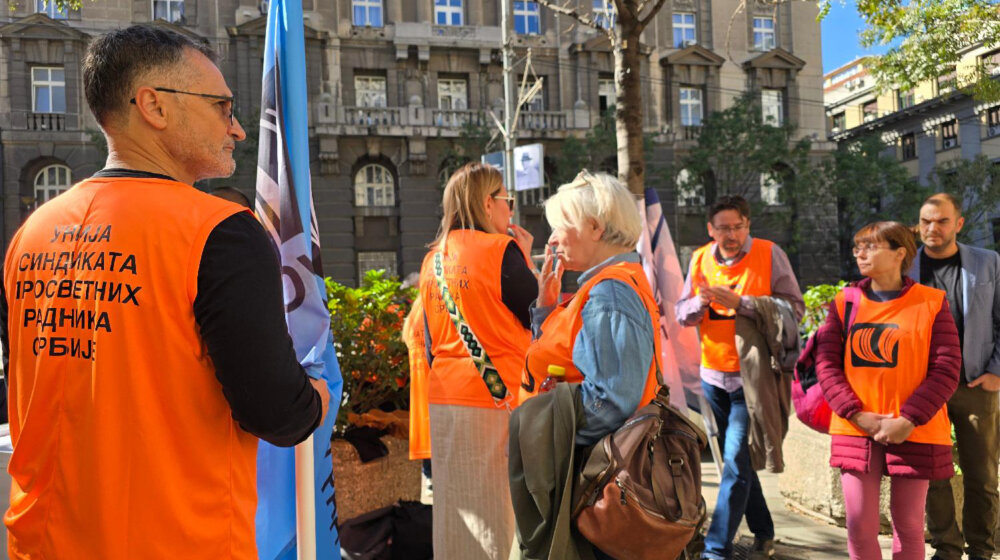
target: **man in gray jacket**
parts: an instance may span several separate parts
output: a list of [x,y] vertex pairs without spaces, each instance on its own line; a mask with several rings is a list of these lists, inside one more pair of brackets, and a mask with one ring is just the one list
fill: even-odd
[[962,342],[963,381],[947,404],[949,417],[954,426],[958,459],[964,478],[964,502],[962,528],[957,525],[954,498],[949,480],[931,481],[927,499],[927,524],[936,553],[932,560],[961,560],[964,548],[969,560],[990,559],[995,551],[994,533],[998,517],[998,458],[1000,454],[1000,401],[997,393],[1000,389],[1000,276],[1000,255],[993,251],[958,243],[956,239],[964,224],[960,201],[950,194],[938,193],[925,200],[921,208],[919,228],[923,246],[909,274],[916,282],[944,290]]

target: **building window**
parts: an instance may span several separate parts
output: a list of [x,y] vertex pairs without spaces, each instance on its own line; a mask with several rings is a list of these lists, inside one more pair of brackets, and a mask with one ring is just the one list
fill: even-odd
[[753,50],[766,51],[774,49],[776,45],[775,38],[775,21],[773,17],[753,17]]
[[953,148],[958,146],[958,124],[957,120],[952,120],[941,125],[942,150]]
[[158,19],[173,23],[184,23],[184,0],[153,0],[153,19]]
[[673,38],[675,48],[683,48],[687,46],[695,44],[697,40],[695,17],[695,13],[684,13],[681,12],[673,14]]
[[593,0],[593,17],[596,25],[603,29],[609,29],[616,25],[617,15],[617,9],[614,0]]
[[56,5],[55,0],[35,0],[36,13],[43,13],[54,19],[67,19],[68,15],[67,8],[59,9]]
[[352,0],[353,12],[353,25],[361,27],[383,27],[382,12],[382,0]]
[[897,105],[900,110],[909,108],[915,105],[915,93],[911,90],[905,91],[901,90],[897,90]]
[[783,99],[783,91],[776,89],[763,89],[761,94],[762,114],[762,119],[765,124],[769,124],[773,126],[782,126],[784,122]]
[[869,122],[874,120],[878,118],[878,111],[877,100],[870,100],[872,101],[865,102],[862,106],[862,112],[863,122]]
[[460,26],[464,24],[464,19],[463,0],[435,0],[435,24],[440,25]]
[[66,113],[65,77],[63,68],[49,67],[34,67],[32,71],[32,110],[36,113]]
[[677,207],[702,207],[706,204],[705,197],[705,191],[703,185],[699,182],[695,182],[687,169],[682,169],[678,174],[676,181],[677,191]]
[[358,107],[373,108],[386,107],[386,78],[375,76],[355,76],[354,81],[355,85],[356,103]]
[[359,207],[386,207],[395,205],[395,188],[394,177],[388,168],[377,164],[369,164],[362,167],[357,173],[354,180],[355,196],[355,205]]
[[916,154],[915,133],[908,133],[900,137],[901,153],[902,160],[908,160],[916,158]]
[[465,110],[468,108],[467,97],[467,82],[463,79],[438,79],[438,93],[439,109],[448,110]]
[[703,114],[702,89],[687,87],[680,87],[680,103],[681,125],[687,127],[696,127],[701,126]]
[[529,34],[540,34],[540,10],[538,2],[522,1],[514,1],[514,24],[515,32],[522,35]]
[[1000,75],[1000,50],[996,50],[982,56],[980,60],[985,72],[993,76]]
[[598,89],[599,103],[599,110],[602,115],[608,111],[614,109],[616,102],[616,89],[614,79],[607,78],[599,79]]
[[956,72],[953,68],[951,71],[938,77],[937,79],[938,95],[944,95],[952,92],[956,89],[957,83],[957,76]]
[[[540,88],[531,98],[527,100],[523,107],[523,111],[528,112],[540,112],[545,110],[544,97],[545,99],[544,88],[544,80],[543,78]],[[527,92],[533,87],[536,81],[534,78],[528,78],[524,85],[524,91]]]
[[378,252],[358,252],[358,277],[359,285],[361,285],[367,272],[373,270],[380,270],[385,272],[385,276],[390,277],[398,277],[397,266],[397,254],[393,251],[382,251]]
[[774,173],[764,173],[760,175],[760,195],[763,202],[769,206],[773,206],[780,205],[780,195],[782,184]]
[[987,112],[987,136],[990,137],[1000,136],[1000,106],[991,107]]
[[844,130],[846,126],[846,112],[840,112],[832,116],[832,132],[836,133],[840,132]]
[[34,183],[34,191],[36,207],[50,200],[56,196],[67,190],[72,186],[71,179],[71,170],[65,165],[50,165],[44,168],[36,175]]

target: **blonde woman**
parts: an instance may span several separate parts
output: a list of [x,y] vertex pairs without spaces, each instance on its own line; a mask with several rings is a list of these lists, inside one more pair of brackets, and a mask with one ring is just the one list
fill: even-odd
[[530,336],[530,305],[537,295],[537,282],[528,262],[533,236],[511,222],[513,196],[506,190],[499,170],[485,164],[469,163],[454,173],[444,189],[442,226],[422,265],[420,290],[425,312],[430,368],[428,387],[432,469],[434,480],[433,539],[435,557],[445,560],[507,559],[514,536],[514,522],[509,490],[506,458],[509,412],[517,403],[517,389]]

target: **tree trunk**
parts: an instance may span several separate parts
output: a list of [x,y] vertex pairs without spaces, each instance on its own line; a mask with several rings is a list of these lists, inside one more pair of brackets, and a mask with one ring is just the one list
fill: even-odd
[[617,38],[617,44],[612,45],[614,54],[616,87],[616,126],[619,179],[636,195],[643,195],[645,187],[645,168],[643,148],[643,117],[641,87],[641,72],[640,31],[637,20],[619,13],[620,34]]

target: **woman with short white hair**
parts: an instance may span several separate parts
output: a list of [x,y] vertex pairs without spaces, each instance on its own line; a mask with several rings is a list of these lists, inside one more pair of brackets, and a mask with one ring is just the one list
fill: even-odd
[[[635,249],[643,228],[635,197],[618,180],[606,174],[593,174],[584,170],[571,182],[562,186],[545,204],[545,216],[552,228],[539,281],[539,295],[532,313],[533,340],[526,357],[527,372],[522,381],[522,400],[537,394],[540,383],[548,376],[549,365],[561,367],[565,372],[565,381],[581,383],[581,392],[585,413],[585,424],[577,430],[577,444],[589,445],[620,427],[630,415],[653,399],[657,386],[655,356],[659,354],[659,340],[655,335],[659,320],[658,308]],[[578,291],[568,301],[558,302],[564,269],[582,272]]]

